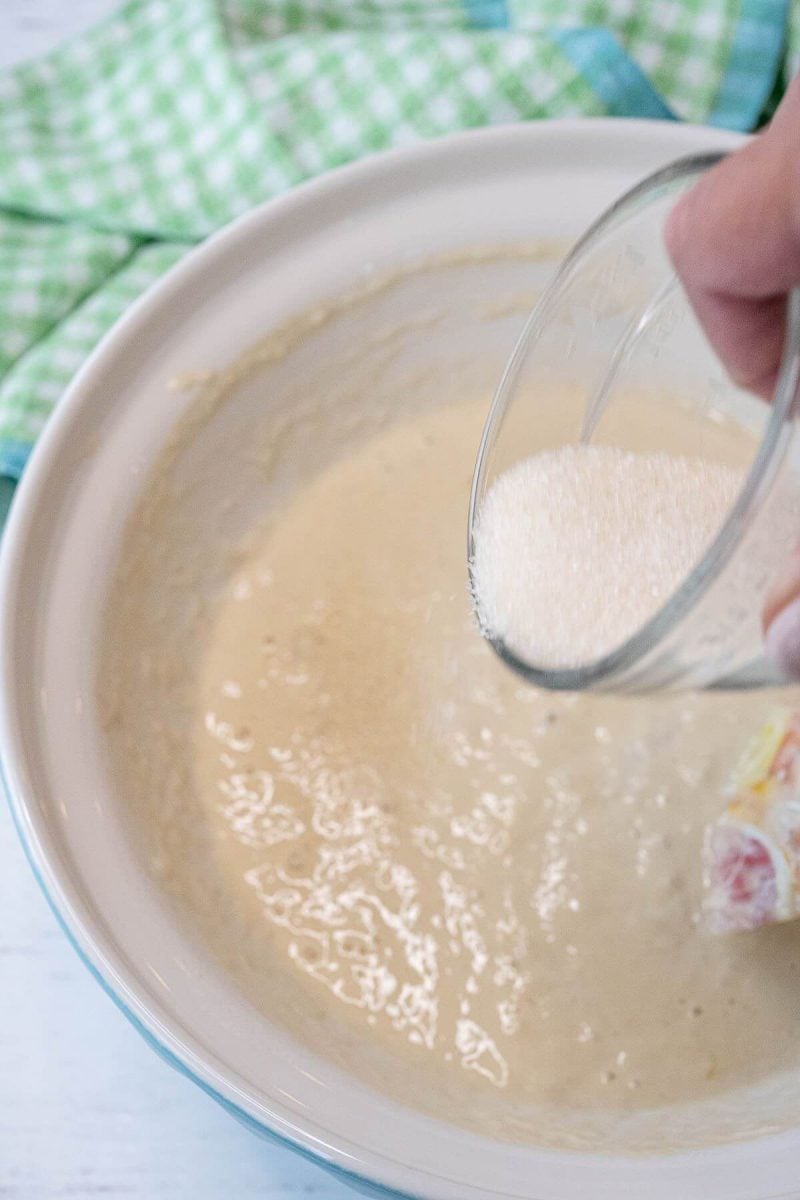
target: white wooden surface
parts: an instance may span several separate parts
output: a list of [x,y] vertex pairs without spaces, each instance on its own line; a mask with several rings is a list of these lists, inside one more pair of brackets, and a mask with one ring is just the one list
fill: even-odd
[[[91,978],[63,936],[31,876],[4,803],[0,799],[0,1199],[5,1200],[225,1200],[345,1200],[355,1194],[288,1151],[267,1144],[239,1126],[213,1102],[154,1055]],[[42,53],[66,35],[79,31],[113,8],[112,0],[0,0],[0,66]]]

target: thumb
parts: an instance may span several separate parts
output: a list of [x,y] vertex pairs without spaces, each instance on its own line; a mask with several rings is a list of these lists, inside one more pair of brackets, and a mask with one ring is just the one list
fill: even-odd
[[765,631],[765,649],[768,656],[789,679],[800,680],[800,546],[787,564],[784,574],[773,585],[766,600],[763,612],[763,624]]
[[735,383],[768,398],[774,386],[783,346],[786,294],[800,282],[800,76],[790,88],[770,128],[707,174],[672,210],[665,231],[666,247],[702,326]]

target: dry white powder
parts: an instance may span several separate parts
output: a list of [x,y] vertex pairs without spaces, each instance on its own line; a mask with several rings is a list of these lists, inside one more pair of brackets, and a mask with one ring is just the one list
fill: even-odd
[[529,457],[500,476],[488,493],[480,513],[475,535],[472,573],[475,604],[482,629],[529,663],[546,667],[574,667],[591,662],[621,645],[664,603],[697,562],[719,528],[741,485],[741,475],[736,469],[697,458],[658,453],[634,453],[603,445],[571,445]]

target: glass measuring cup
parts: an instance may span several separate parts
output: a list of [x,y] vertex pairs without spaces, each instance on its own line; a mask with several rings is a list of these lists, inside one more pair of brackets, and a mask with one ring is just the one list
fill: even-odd
[[798,386],[800,379],[800,291],[789,297],[782,367],[771,405],[733,386],[711,350],[674,275],[664,247],[663,225],[675,201],[723,156],[704,155],[675,162],[640,183],[613,205],[576,244],[529,318],[494,397],[478,453],[470,501],[468,548],[471,584],[476,529],[485,495],[499,475],[533,453],[580,441],[601,441],[634,450],[667,450],[724,461],[734,441],[744,480],[732,508],[702,558],[661,607],[623,643],[608,654],[574,668],[529,662],[499,637],[488,637],[498,654],[530,682],[549,689],[629,692],[669,688],[723,688],[768,686],[785,682],[763,653],[760,615],[766,592],[800,538],[800,440]]

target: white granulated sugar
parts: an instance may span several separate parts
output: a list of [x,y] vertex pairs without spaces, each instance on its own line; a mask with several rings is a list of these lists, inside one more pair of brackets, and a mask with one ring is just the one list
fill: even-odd
[[697,562],[724,520],[742,482],[738,470],[701,459],[660,453],[634,453],[603,445],[570,445],[523,460],[497,479],[485,499],[476,529],[472,573],[476,609],[483,630],[530,664],[546,667],[574,667],[591,662],[618,647],[657,611]]

